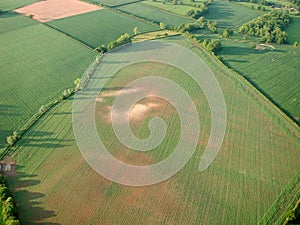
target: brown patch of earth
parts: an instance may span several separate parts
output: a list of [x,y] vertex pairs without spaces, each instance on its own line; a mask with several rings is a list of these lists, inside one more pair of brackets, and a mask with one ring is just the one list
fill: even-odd
[[94,11],[102,9],[102,7],[76,0],[44,0],[46,1],[42,1],[25,6],[21,8],[16,9],[15,12],[28,16],[33,14],[33,19],[34,19],[40,22],[48,22],[53,20],[67,17],[85,13]]

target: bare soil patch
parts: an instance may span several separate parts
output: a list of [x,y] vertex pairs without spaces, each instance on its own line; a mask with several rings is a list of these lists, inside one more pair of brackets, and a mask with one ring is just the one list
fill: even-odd
[[102,7],[87,3],[76,0],[44,0],[46,1],[42,1],[35,3],[29,5],[15,10],[15,12],[28,16],[33,14],[33,19],[34,19],[40,22],[48,22],[53,20],[67,17],[71,16],[85,13],[102,9]]
[[7,157],[0,161],[0,170],[3,175],[8,176],[16,176],[18,175],[16,169],[16,161],[11,157]]

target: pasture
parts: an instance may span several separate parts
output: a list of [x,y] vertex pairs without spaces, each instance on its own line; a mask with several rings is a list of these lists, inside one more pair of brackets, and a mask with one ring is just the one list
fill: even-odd
[[195,20],[188,18],[184,17],[170,13],[164,11],[157,8],[152,7],[142,3],[136,3],[134,4],[126,5],[119,7],[117,7],[117,9],[122,11],[139,17],[147,20],[154,21],[158,23],[162,22],[168,25],[172,25],[172,26],[185,24],[186,23],[192,22]]
[[[96,54],[84,46],[49,28],[41,24],[31,25],[28,22],[28,18],[15,16],[7,18],[1,20],[7,29],[2,31],[0,35],[0,48],[1,52],[0,61],[0,70],[1,76],[0,91],[1,95],[0,102],[1,113],[0,118],[0,148],[4,147],[4,143],[6,143],[6,136],[10,135],[12,131],[18,128],[37,111],[42,105],[46,104],[55,97],[57,97],[67,88],[73,86],[73,80],[81,76]],[[12,31],[10,26],[17,28]],[[23,24],[24,27],[17,29]],[[19,21],[25,20],[23,23]],[[32,21],[33,24],[37,23]]]
[[300,122],[300,98],[299,85],[300,79],[299,75],[300,67],[299,60],[300,62],[300,49],[286,45],[281,46],[276,44],[276,50],[258,50],[250,48],[248,43],[226,41],[222,41],[223,48],[217,53],[222,57],[222,61],[227,65],[240,73],[248,79],[267,96],[293,117],[296,121]]
[[286,30],[286,31],[288,35],[288,40],[290,44],[294,44],[296,42],[300,43],[300,28],[299,30],[300,24],[300,18],[299,16],[297,17],[293,17],[293,22],[289,24],[289,25]]
[[26,5],[28,5],[35,2],[40,1],[38,0],[1,0],[0,3],[0,10],[6,11],[22,7]]
[[[97,11],[85,14],[75,16],[54,21],[47,23],[47,24],[56,29],[66,34],[71,36],[92,48],[95,48],[102,44],[106,45],[112,41],[116,39],[121,35],[125,33],[133,34],[133,30],[136,26],[140,32],[146,32],[158,30],[160,28],[155,26],[130,17],[126,15],[120,14],[108,9]],[[118,21],[118,23],[112,23],[112,21]],[[77,26],[73,26],[74,23]]]
[[[208,64],[218,79],[224,94],[228,116],[226,135],[221,150],[212,165],[202,173],[198,172],[199,161],[209,138],[210,122],[210,111],[206,99],[198,85],[177,68],[162,63],[148,62],[134,64],[121,70],[108,81],[96,106],[96,123],[99,135],[111,152],[116,157],[130,163],[147,164],[163,159],[173,150],[180,127],[176,111],[165,102],[157,99],[144,99],[138,104],[156,103],[165,106],[148,110],[143,121],[132,121],[132,130],[140,137],[149,136],[148,122],[152,117],[163,116],[168,126],[167,136],[161,145],[151,153],[138,153],[127,148],[118,142],[113,133],[111,125],[105,116],[109,114],[109,108],[118,92],[126,83],[138,78],[148,76],[160,76],[173,80],[186,90],[195,103],[199,114],[201,129],[198,146],[192,158],[180,172],[165,182],[146,187],[128,187],[109,182],[91,169],[82,158],[75,142],[72,127],[72,101],[65,101],[54,109],[30,131],[19,143],[13,156],[18,165],[18,176],[8,178],[9,185],[15,196],[20,214],[21,222],[26,223],[38,222],[43,223],[76,224],[171,224],[175,223],[184,224],[258,224],[270,207],[296,174],[295,168],[299,168],[299,139],[295,138],[293,132],[299,135],[299,130],[294,131],[288,123],[267,102],[254,92],[240,78],[223,69],[208,53],[195,48],[191,49]],[[124,61],[123,55],[134,54],[135,47],[131,45],[130,49],[120,49],[127,54],[122,54],[111,63]],[[109,74],[102,74],[101,70],[94,73],[91,80],[99,81]],[[169,39],[190,48],[191,43],[177,37]],[[289,200],[281,202],[283,209]]]
[[262,15],[263,15],[263,11],[254,10],[240,5],[233,2],[231,2],[220,0],[214,0],[209,6],[209,12],[204,15],[205,18],[211,20],[217,20],[218,22],[218,26],[224,28],[236,28],[248,21],[249,21]]

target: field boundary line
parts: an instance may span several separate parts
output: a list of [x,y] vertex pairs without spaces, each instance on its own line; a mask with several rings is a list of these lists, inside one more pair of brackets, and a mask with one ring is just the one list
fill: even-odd
[[89,50],[94,51],[94,49],[90,46],[81,41],[70,35],[62,31],[57,28],[54,27],[49,24],[45,23],[39,23],[41,24],[48,28],[49,29],[61,34],[62,35],[63,35],[72,40],[89,49]]

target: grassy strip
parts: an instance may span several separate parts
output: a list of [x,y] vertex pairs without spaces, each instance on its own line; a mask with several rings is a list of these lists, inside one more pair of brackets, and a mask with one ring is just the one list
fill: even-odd
[[300,187],[300,172],[298,172],[285,189],[276,200],[269,209],[264,216],[258,223],[262,225],[267,224],[272,224],[276,225],[287,224],[289,221],[289,211],[287,212],[283,209],[287,209],[294,205],[296,200],[298,200],[297,204],[293,210],[297,210],[296,209],[299,204],[300,190],[299,185]]

